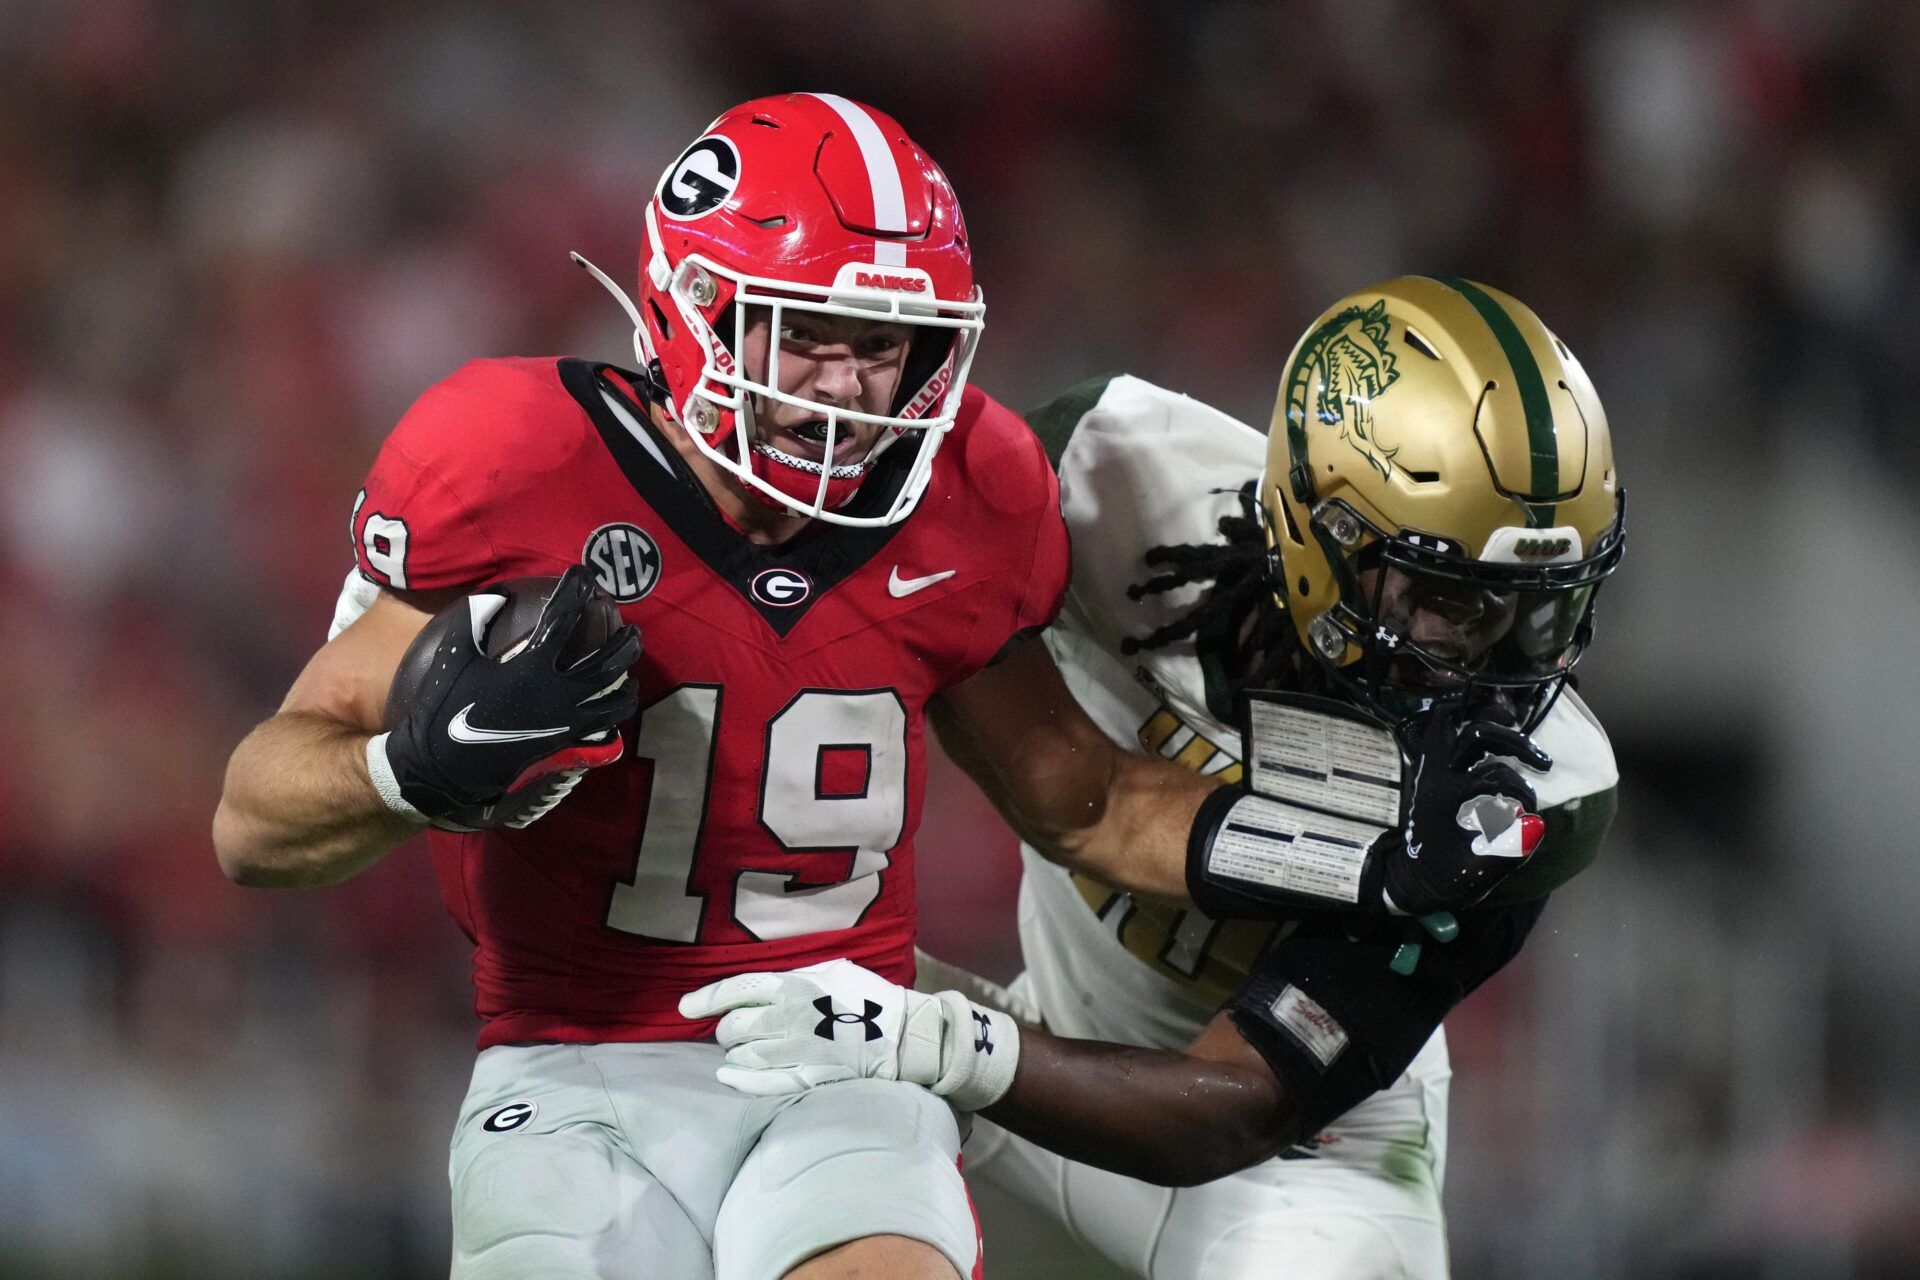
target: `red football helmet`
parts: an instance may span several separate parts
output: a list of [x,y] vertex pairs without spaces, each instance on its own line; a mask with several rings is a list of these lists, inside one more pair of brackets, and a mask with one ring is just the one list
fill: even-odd
[[[646,208],[637,309],[605,275],[582,261],[620,299],[634,320],[638,358],[666,389],[666,409],[703,453],[762,497],[804,515],[847,526],[885,525],[904,519],[924,492],[941,438],[952,427],[983,322],[984,304],[973,282],[969,245],[957,200],[944,174],[889,116],[830,94],[794,94],[751,101],[724,113],[668,167]],[[770,342],[766,369],[757,381],[741,366],[750,308],[766,308],[772,334],[779,335],[785,310],[911,325],[914,335],[889,413],[865,413],[779,391],[779,341]],[[756,398],[799,406],[820,414],[827,432],[821,462],[794,456],[758,437],[753,420]],[[886,468],[891,497],[858,516],[840,512],[891,447],[912,436]],[[856,462],[833,463],[841,423],[874,423],[883,428],[867,454]]]

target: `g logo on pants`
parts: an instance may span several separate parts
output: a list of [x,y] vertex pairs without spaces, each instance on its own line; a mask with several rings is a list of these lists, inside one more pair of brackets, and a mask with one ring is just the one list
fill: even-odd
[[530,1123],[537,1113],[537,1105],[529,1100],[517,1100],[497,1108],[486,1116],[482,1124],[484,1130],[494,1133],[510,1132],[521,1128]]

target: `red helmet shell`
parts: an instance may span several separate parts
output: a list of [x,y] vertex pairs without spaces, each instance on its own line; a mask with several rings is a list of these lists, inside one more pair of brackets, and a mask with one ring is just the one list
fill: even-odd
[[[825,289],[849,282],[841,273],[851,264],[871,269],[851,278],[873,287],[917,293],[928,303],[976,301],[970,253],[958,201],[944,173],[889,115],[832,94],[792,94],[749,101],[723,114],[667,168],[651,201],[640,261],[639,299],[647,338],[679,418],[711,357],[710,339],[681,324],[667,286],[683,262],[695,255],[728,273],[759,278],[775,289],[782,282]],[[715,274],[709,297],[693,297],[711,333],[737,291],[733,281]],[[712,441],[726,431],[728,413],[700,432]],[[902,403],[931,399],[914,387],[903,389]]]

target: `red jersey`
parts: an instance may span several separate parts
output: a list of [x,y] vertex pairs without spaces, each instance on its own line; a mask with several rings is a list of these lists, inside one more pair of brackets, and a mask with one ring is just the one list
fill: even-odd
[[[643,634],[644,653],[632,673],[642,699],[620,763],[590,772],[562,805],[525,830],[429,834],[446,904],[473,943],[481,1043],[689,1039],[711,1032],[676,1013],[681,994],[736,972],[788,969],[844,956],[902,983],[912,981],[915,922],[913,839],[923,806],[926,701],[987,665],[1015,636],[1050,622],[1064,593],[1069,556],[1055,480],[1040,444],[1020,418],[971,387],[917,509],[902,523],[870,530],[817,524],[783,547],[756,546],[724,519],[634,395],[632,376],[588,361],[549,358],[475,361],[426,392],[385,442],[354,512],[353,530],[361,573],[393,589],[475,588],[494,580],[586,563]],[[875,467],[910,462],[913,442],[902,440]]]

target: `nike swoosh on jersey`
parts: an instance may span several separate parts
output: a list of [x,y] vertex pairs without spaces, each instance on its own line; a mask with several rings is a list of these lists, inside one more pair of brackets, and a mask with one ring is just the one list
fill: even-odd
[[894,565],[888,583],[889,594],[895,598],[902,598],[952,577],[957,571],[952,569],[918,578],[904,579],[899,576],[899,567]]
[[566,727],[526,730],[492,730],[470,726],[469,715],[477,703],[462,708],[448,725],[447,734],[454,740],[462,743],[477,744],[522,741],[558,735],[568,732]]

